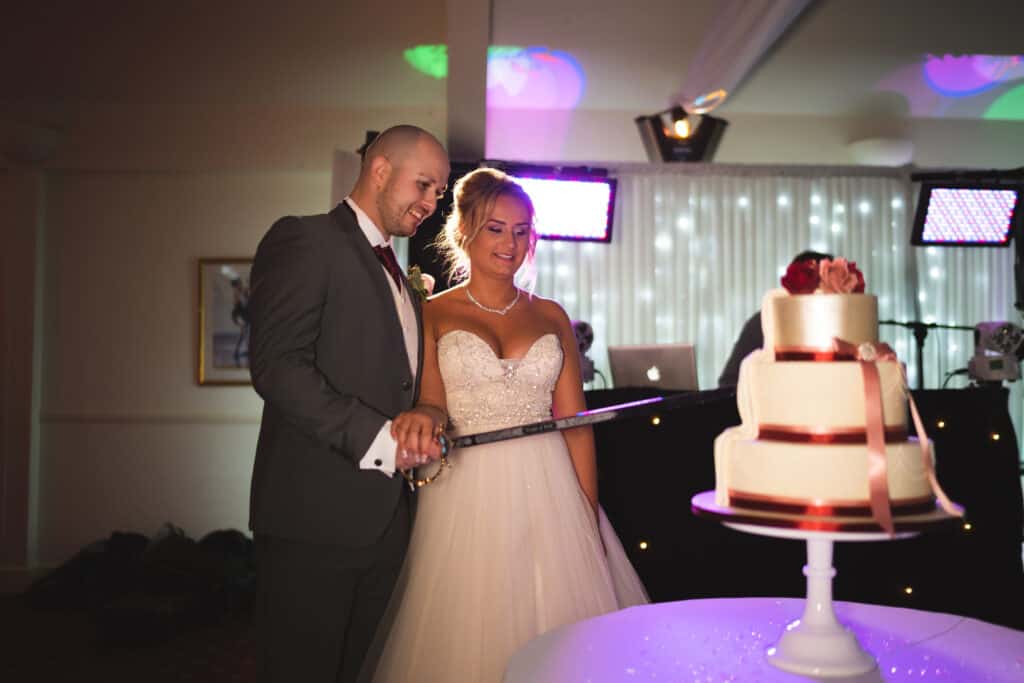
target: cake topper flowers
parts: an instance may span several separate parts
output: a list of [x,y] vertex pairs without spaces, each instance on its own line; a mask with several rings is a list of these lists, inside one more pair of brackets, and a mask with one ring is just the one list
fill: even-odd
[[781,281],[782,286],[791,294],[801,294],[824,293],[830,294],[863,293],[866,288],[863,275],[854,262],[841,258],[835,259],[807,260],[791,263]]

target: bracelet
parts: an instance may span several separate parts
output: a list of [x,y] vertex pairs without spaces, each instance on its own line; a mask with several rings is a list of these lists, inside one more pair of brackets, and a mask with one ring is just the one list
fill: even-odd
[[439,462],[439,467],[437,471],[432,474],[422,478],[418,478],[413,474],[411,470],[401,470],[401,473],[408,483],[411,491],[414,491],[433,482],[447,469],[451,467],[447,457],[450,447],[450,443],[447,437],[442,433],[438,437],[442,452]]
[[409,484],[410,490],[414,491],[433,482],[447,469],[451,467],[447,457],[450,450],[450,440],[444,435],[449,425],[449,419],[447,412],[435,406],[427,405],[431,408],[440,412],[444,419],[435,425],[432,436],[441,447],[441,456],[439,460],[439,467],[437,471],[430,475],[419,479],[413,474],[413,470],[400,470],[401,474]]

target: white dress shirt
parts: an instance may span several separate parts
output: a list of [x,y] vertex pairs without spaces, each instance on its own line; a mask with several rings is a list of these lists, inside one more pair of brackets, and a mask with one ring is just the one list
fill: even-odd
[[[401,326],[410,367],[411,376],[415,379],[417,371],[419,336],[420,332],[417,324],[414,306],[406,289],[398,286],[382,263],[380,268],[386,273]],[[390,433],[391,420],[387,420],[360,461],[360,469],[376,469],[390,477],[394,474],[397,443]],[[343,199],[354,212],[359,226],[372,246],[391,246],[391,240],[383,237],[382,233],[369,217],[349,196]]]

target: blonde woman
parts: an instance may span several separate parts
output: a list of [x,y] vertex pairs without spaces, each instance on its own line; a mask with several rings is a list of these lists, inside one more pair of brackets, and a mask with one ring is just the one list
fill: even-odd
[[[648,601],[644,589],[599,507],[593,433],[588,427],[463,449],[453,454],[452,467],[418,493],[416,521],[403,574],[406,582],[374,680],[383,683],[403,681],[500,681],[509,656],[534,636],[564,624]],[[400,447],[414,453],[423,450],[437,421],[447,419],[455,433],[471,433],[569,415],[585,409],[576,343],[567,315],[557,303],[518,289],[514,276],[532,259],[536,242],[533,206],[525,191],[501,171],[479,168],[456,183],[454,208],[441,239],[460,284],[431,299],[424,307],[424,369],[418,408],[395,420],[392,429]]]

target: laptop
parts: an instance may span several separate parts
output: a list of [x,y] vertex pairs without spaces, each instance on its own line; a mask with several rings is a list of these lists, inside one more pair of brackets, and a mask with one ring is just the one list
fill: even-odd
[[616,388],[633,387],[653,387],[666,390],[698,390],[698,384],[694,345],[690,344],[673,344],[636,345],[626,346],[609,346],[608,351],[612,382]]

